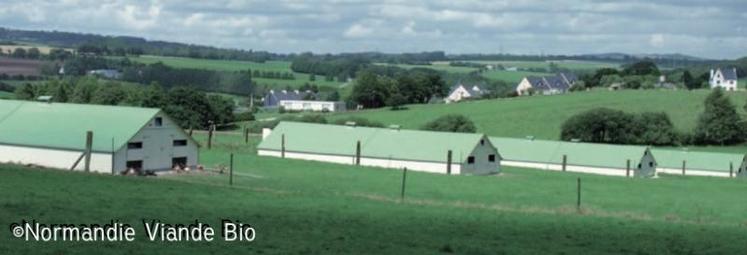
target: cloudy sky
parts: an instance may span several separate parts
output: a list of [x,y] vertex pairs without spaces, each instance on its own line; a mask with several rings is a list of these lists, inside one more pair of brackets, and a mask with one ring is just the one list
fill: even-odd
[[152,39],[279,52],[351,52],[362,51],[407,52],[443,50],[449,53],[575,54],[615,52],[636,53],[681,53],[710,58],[734,58],[747,56],[747,2],[743,0],[626,0],[622,1],[544,0],[433,0],[429,1],[407,0],[360,0],[274,1],[222,0],[204,1],[174,0],[139,1],[131,0],[63,0],[59,1],[3,0],[0,4],[0,26],[22,29],[51,30],[137,36]]

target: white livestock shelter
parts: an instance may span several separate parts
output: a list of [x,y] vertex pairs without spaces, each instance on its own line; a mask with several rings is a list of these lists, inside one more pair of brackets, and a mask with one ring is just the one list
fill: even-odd
[[0,163],[11,163],[71,170],[85,170],[88,164],[88,171],[114,174],[128,169],[147,170],[167,170],[175,166],[192,167],[197,166],[198,152],[198,144],[161,110],[149,108],[53,103],[6,100],[0,100]]
[[500,169],[501,155],[484,134],[474,134],[409,130],[401,130],[397,128],[380,128],[289,122],[281,122],[268,134],[263,134],[264,139],[258,146],[258,155],[349,164],[389,168],[406,168],[410,170],[446,174],[480,175],[498,173]]
[[346,110],[345,104],[344,102],[328,101],[299,100],[298,100],[280,100],[278,105],[285,110],[298,111],[320,111],[337,112]]

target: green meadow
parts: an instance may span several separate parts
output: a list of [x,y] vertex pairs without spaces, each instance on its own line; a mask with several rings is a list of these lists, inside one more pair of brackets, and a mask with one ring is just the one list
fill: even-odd
[[438,62],[433,62],[429,65],[421,65],[399,64],[391,64],[379,63],[376,65],[383,65],[394,66],[407,69],[420,68],[427,68],[445,72],[450,73],[469,73],[478,70],[477,68],[460,66],[453,66],[449,65],[449,62],[437,61]]
[[572,70],[584,71],[589,70],[594,70],[602,68],[618,68],[619,64],[615,63],[595,61],[568,60],[548,61],[475,61],[469,60],[469,62],[491,65],[501,65],[506,68],[512,67],[523,68],[550,68],[550,64],[552,63],[556,64],[559,68],[564,68]]
[[[200,59],[176,57],[152,56],[147,55],[136,57],[130,57],[130,60],[137,62],[149,64],[160,62],[166,65],[178,68],[190,68],[205,69],[219,71],[240,71],[253,70],[280,72],[292,72],[290,68],[291,63],[288,61],[269,61],[262,63],[247,61],[225,60],[218,60]],[[265,78],[252,78],[260,86],[266,86],[270,88],[283,88],[287,86],[296,87],[300,86],[306,83],[337,88],[343,83],[332,81],[325,81],[325,77],[317,75],[315,81],[311,82],[308,74],[293,72],[294,80],[269,79]]]
[[555,75],[550,73],[533,72],[523,71],[516,71],[494,70],[487,70],[489,71],[482,72],[481,76],[491,80],[498,80],[503,81],[510,84],[514,86],[520,82],[524,77],[531,76],[544,76]]
[[10,92],[2,91],[0,91],[0,99],[11,99],[15,97],[14,93]]
[[[0,224],[7,226],[25,219],[45,223],[104,224],[113,219],[133,225],[138,234],[133,243],[27,242],[11,237],[9,231],[0,231],[0,253],[67,254],[108,253],[119,254],[150,253],[168,254],[243,253],[281,254],[437,254],[441,253],[480,254],[736,254],[743,252],[747,226],[743,213],[747,208],[743,202],[744,180],[715,178],[667,176],[656,179],[633,179],[510,168],[504,168],[503,174],[494,176],[453,176],[408,172],[405,199],[400,199],[402,171],[396,170],[260,157],[255,154],[256,137],[245,145],[241,136],[217,135],[212,149],[205,148],[205,135],[196,135],[202,144],[201,163],[209,167],[227,166],[230,154],[235,153],[233,186],[228,186],[228,174],[206,173],[180,174],[152,178],[114,176],[55,170],[30,169],[18,166],[0,165],[0,192]],[[197,219],[217,228],[221,219],[237,220],[252,225],[258,234],[252,243],[215,241],[163,243],[146,241],[141,219],[157,219],[170,224],[188,224]],[[582,181],[581,210],[576,209],[576,180],[579,176]]]
[[[450,104],[407,105],[408,110],[392,111],[386,108],[328,115],[332,119],[350,116],[362,117],[387,124],[397,124],[405,128],[416,129],[439,116],[447,114],[463,114],[475,122],[478,131],[492,136],[519,137],[533,136],[539,139],[558,139],[562,123],[574,114],[598,107],[604,107],[631,112],[664,112],[668,114],[677,129],[687,131],[694,129],[699,113],[703,111],[703,101],[710,91],[706,90],[687,91],[683,90],[626,90],[618,91],[594,90],[551,96],[536,96],[470,101]],[[744,114],[743,106],[747,103],[747,93],[741,91],[727,93],[740,112]]]

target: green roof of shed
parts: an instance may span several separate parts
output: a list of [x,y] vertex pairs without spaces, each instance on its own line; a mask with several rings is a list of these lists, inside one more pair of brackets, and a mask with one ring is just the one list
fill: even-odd
[[411,130],[401,130],[381,128],[357,127],[291,122],[281,122],[274,129],[271,134],[258,145],[258,149],[281,151],[281,138],[284,133],[286,142],[285,147],[286,151],[348,156],[355,156],[357,140],[361,142],[361,156],[366,157],[437,162],[446,162],[448,150],[452,150],[452,157],[454,162],[463,162],[485,135],[479,134],[453,133]]
[[562,164],[563,155],[567,155],[567,164],[571,165],[625,169],[627,165],[627,160],[630,159],[633,167],[638,163],[646,151],[647,147],[639,146],[628,146],[616,145],[554,141],[512,138],[490,137],[490,141],[500,150],[504,160],[543,163]]
[[7,100],[0,100],[0,144],[4,144],[72,150],[84,150],[86,131],[94,131],[93,150],[99,152],[112,152],[119,149],[154,117],[161,110],[152,108],[143,108],[129,107],[38,102]]
[[744,155],[739,154],[721,153],[674,150],[654,149],[653,152],[657,160],[658,165],[662,167],[674,169],[681,169],[682,165],[682,162],[686,160],[686,169],[697,170],[728,172],[730,171],[729,164],[732,163],[735,172],[737,170],[743,161]]

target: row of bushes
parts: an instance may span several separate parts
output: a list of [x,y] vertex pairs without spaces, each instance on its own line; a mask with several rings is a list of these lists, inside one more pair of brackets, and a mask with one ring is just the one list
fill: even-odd
[[[279,122],[283,121],[300,122],[326,124],[345,125],[349,122],[354,122],[356,126],[367,127],[373,127],[382,128],[386,126],[383,123],[369,120],[364,118],[354,116],[336,119],[334,121],[330,121],[322,115],[314,114],[316,115],[307,115],[299,116],[295,115],[283,116],[271,121],[254,122],[247,127],[251,133],[261,133],[263,128],[274,128]],[[425,124],[421,129],[425,130],[447,132],[476,133],[476,128],[473,122],[465,116],[456,114],[445,115]]]

